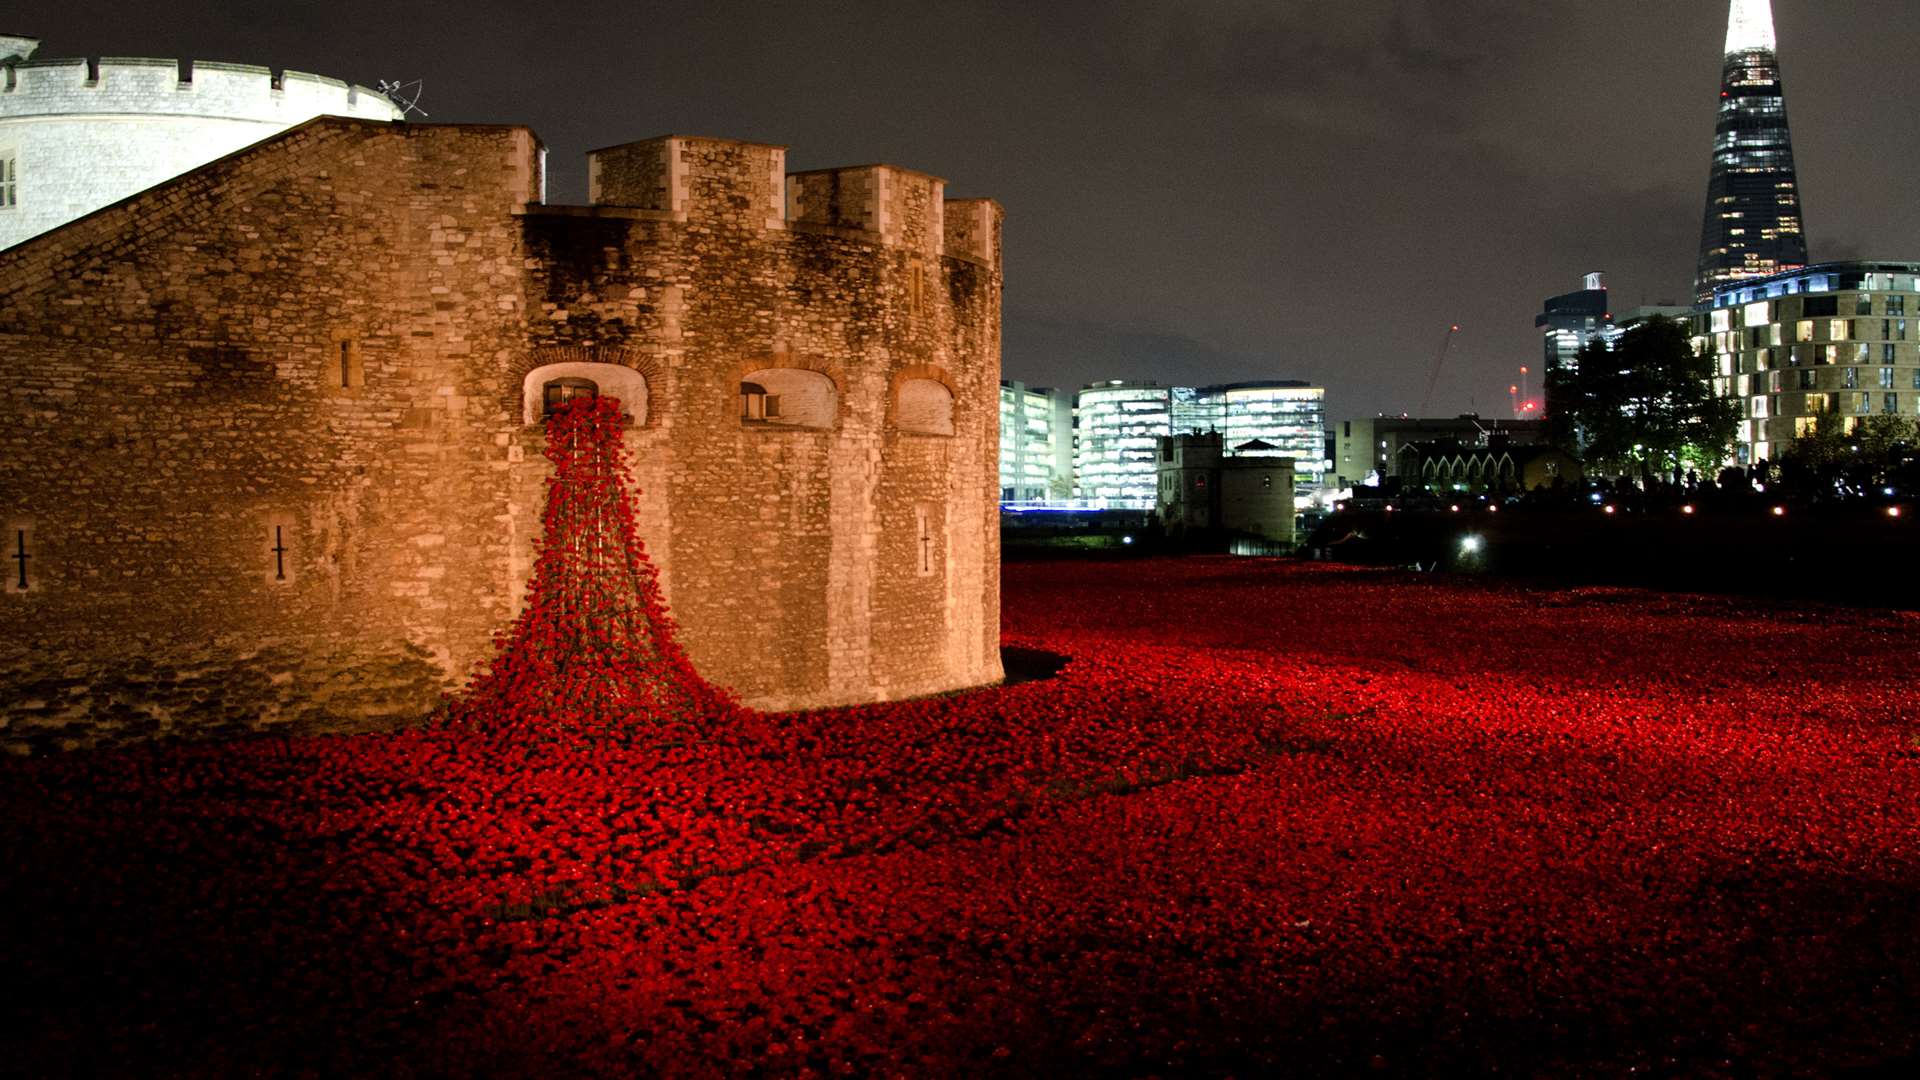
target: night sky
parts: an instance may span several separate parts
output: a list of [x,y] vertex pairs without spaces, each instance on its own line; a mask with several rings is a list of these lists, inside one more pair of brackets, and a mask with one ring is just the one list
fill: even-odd
[[[1448,323],[1463,324],[1431,411],[1506,414],[1508,385],[1540,352],[1532,321],[1546,295],[1576,289],[1584,271],[1607,270],[1618,310],[1688,295],[1699,238],[1727,8],[1726,0],[1270,0],[918,2],[411,2],[96,3],[14,1],[0,30],[42,38],[41,58],[87,55],[185,56],[300,69],[360,82],[423,79],[430,120],[527,123],[549,145],[553,201],[583,201],[585,150],[673,131],[788,144],[790,169],[886,161],[947,177],[951,196],[993,196],[1006,206],[1005,376],[1072,387],[1095,378],[1155,378],[1171,384],[1299,377],[1326,385],[1331,418],[1416,410]],[[1920,200],[1913,197],[1920,119],[1907,93],[1919,20],[1910,0],[1775,0],[1780,49],[1813,259],[1920,259]]]

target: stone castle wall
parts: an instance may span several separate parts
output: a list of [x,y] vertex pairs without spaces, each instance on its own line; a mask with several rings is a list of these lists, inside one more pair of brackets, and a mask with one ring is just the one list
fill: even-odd
[[[791,708],[898,697],[990,682],[999,678],[996,477],[999,298],[997,207],[978,201],[943,206],[989,224],[990,244],[954,254],[846,227],[784,221],[780,147],[677,137],[623,147],[621,173],[674,178],[681,196],[653,206],[615,206],[616,182],[589,208],[538,205],[540,146],[525,129],[319,121],[0,255],[0,538],[28,554],[30,588],[0,592],[0,616],[24,630],[0,644],[0,745],[15,751],[197,730],[353,730],[411,723],[490,652],[490,638],[516,611],[532,561],[546,470],[536,395],[550,376],[586,376],[629,403],[642,529],[695,664],[760,707]],[[824,410],[806,425],[743,422],[740,383],[751,376]],[[896,170],[919,195],[901,236],[937,236],[938,180]]]
[[0,70],[0,154],[14,157],[18,179],[17,204],[0,212],[0,248],[7,247],[322,114],[397,121],[402,112],[379,92],[317,75],[241,64],[109,57],[19,61]]

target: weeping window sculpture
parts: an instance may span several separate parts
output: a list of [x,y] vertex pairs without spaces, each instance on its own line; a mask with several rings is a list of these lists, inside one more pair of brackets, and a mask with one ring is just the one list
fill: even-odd
[[634,530],[633,502],[623,439],[626,427],[618,398],[581,396],[560,403],[549,419],[545,454],[553,463],[543,518],[543,537],[523,610],[506,633],[497,637],[497,654],[464,693],[448,701],[446,719],[489,735],[533,739],[549,736],[602,735],[666,743],[743,735],[753,717],[726,691],[702,680],[675,639],[675,626],[662,600],[656,572]]

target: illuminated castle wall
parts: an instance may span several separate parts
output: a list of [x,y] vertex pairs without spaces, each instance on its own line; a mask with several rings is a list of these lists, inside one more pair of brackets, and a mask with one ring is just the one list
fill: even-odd
[[184,64],[171,59],[124,58],[31,60],[38,43],[30,38],[0,36],[0,172],[10,190],[0,193],[0,248],[5,248],[321,114],[399,120],[400,109],[378,92],[320,76],[290,71],[277,75],[266,67],[201,61]]
[[390,124],[325,117],[0,254],[0,509],[10,575],[0,605],[11,632],[0,645],[0,744],[16,749],[201,727],[331,730],[378,727],[417,717],[478,661],[517,608],[534,553],[543,493],[543,401],[587,385],[627,402],[643,531],[689,651],[704,674],[761,707],[790,708],[905,697],[998,680],[997,457],[1001,212],[988,200],[946,200],[941,180],[886,165],[787,175],[782,147],[674,136],[594,152],[590,207],[540,205],[542,147],[524,127]]

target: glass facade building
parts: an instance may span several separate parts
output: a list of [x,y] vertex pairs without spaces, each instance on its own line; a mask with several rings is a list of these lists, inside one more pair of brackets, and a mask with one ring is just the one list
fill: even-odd
[[1709,308],[1693,317],[1694,346],[1715,359],[1715,392],[1738,401],[1741,415],[1736,458],[1742,464],[1778,459],[1792,440],[1809,433],[1821,422],[1837,422],[1850,429],[1866,416],[1884,415],[1920,416],[1920,275],[1920,263],[1852,262],[1821,264],[1759,279],[1744,280],[1716,289]]
[[1220,403],[1227,456],[1289,457],[1294,460],[1296,496],[1310,496],[1319,490],[1327,467],[1324,389],[1296,382],[1252,382],[1208,388]]
[[1324,389],[1295,381],[1258,381],[1199,387],[1161,387],[1153,383],[1092,383],[1080,392],[1075,409],[1075,479],[1077,496],[1088,499],[1152,500],[1156,497],[1159,441],[1162,437],[1216,431],[1223,435],[1227,456],[1293,457],[1297,496],[1307,498],[1319,490],[1326,467]]
[[1582,290],[1546,299],[1534,325],[1542,332],[1544,342],[1543,373],[1557,369],[1577,370],[1577,353],[1596,337],[1600,337],[1611,323],[1610,302],[1603,273],[1586,274]]
[[1074,476],[1075,496],[1082,499],[1154,501],[1157,491],[1157,464],[1160,439],[1172,433],[1171,389],[1154,384],[1116,381],[1087,385],[1077,396],[1074,412]]
[[1705,304],[1722,285],[1746,278],[1763,277],[1807,265],[1807,246],[1776,47],[1770,0],[1732,0],[1725,54],[1721,96],[1696,282],[1697,299]]
[[1000,391],[1000,437],[999,460],[1001,502],[1035,502],[1070,498],[1072,485],[1072,442],[1071,405],[1060,391],[1046,387],[1029,387],[1017,381],[1002,381]]

